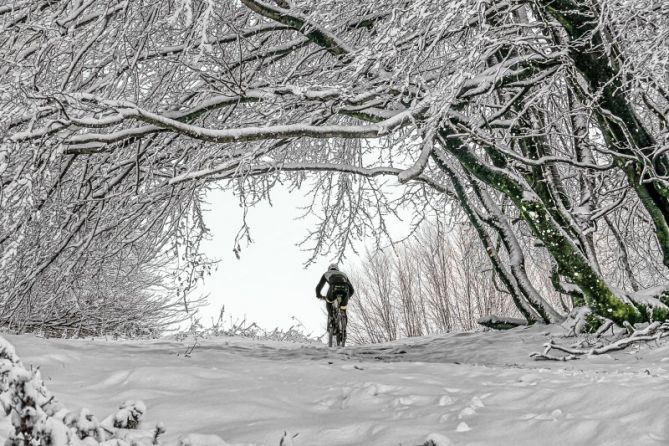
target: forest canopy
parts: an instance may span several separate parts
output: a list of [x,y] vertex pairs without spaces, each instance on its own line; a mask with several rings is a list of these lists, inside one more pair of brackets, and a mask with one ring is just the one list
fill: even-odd
[[[181,296],[209,267],[198,248],[205,229],[200,212],[203,194],[209,185],[225,182],[249,205],[265,196],[277,181],[307,189],[322,220],[310,237],[315,254],[338,255],[360,239],[384,236],[384,218],[400,209],[411,209],[417,224],[434,216],[465,222],[474,229],[499,284],[528,322],[558,322],[566,313],[554,307],[528,271],[527,256],[543,259],[553,287],[569,304],[620,324],[669,319],[669,158],[669,6],[663,0],[556,0],[352,1],[74,0],[9,1],[0,6],[0,278],[1,322],[25,328],[49,319],[56,325],[91,306],[81,296],[97,299],[96,283],[166,283],[155,274],[168,264],[176,276],[171,295]],[[402,185],[401,193],[385,195],[382,185],[389,177]],[[132,292],[138,296],[156,289],[150,285]]]

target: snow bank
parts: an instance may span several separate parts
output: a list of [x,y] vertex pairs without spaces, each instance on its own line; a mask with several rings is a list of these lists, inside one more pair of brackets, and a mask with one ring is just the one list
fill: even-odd
[[[137,431],[150,440],[154,429],[161,421],[167,430],[159,436],[160,443],[194,446],[223,446],[227,444],[306,446],[318,444],[338,446],[351,444],[429,446],[458,445],[563,445],[610,444],[659,445],[669,443],[669,430],[665,410],[669,403],[669,348],[665,345],[645,345],[636,350],[565,363],[535,362],[527,356],[550,338],[564,333],[559,327],[522,327],[502,332],[484,332],[409,339],[400,342],[331,350],[321,346],[222,338],[205,340],[186,358],[186,344],[168,340],[111,343],[86,340],[48,340],[25,336],[10,336],[25,362],[39,365],[48,387],[69,409],[89,408],[92,414],[110,414],[121,401],[142,399],[147,409]],[[0,427],[0,436],[6,438],[7,430]]]

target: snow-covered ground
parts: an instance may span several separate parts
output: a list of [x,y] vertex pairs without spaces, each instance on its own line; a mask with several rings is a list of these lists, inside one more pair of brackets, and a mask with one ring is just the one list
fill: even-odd
[[[31,336],[7,336],[25,363],[39,365],[47,387],[70,409],[90,408],[100,419],[114,411],[125,399],[142,399],[148,407],[143,426],[150,428],[161,420],[168,430],[163,439],[169,443],[189,433],[214,434],[232,444],[278,445],[285,431],[288,445],[421,445],[430,437],[439,445],[669,445],[669,345],[649,345],[623,352],[564,363],[534,361],[527,354],[539,350],[550,334],[562,332],[561,328],[534,327],[501,332],[455,334],[406,340],[387,344],[331,350],[324,346],[263,342],[233,338],[215,338],[204,341],[186,358],[187,343],[172,340],[108,342],[103,340],[47,340]],[[1,422],[0,434],[5,437],[10,425],[6,419]],[[200,436],[199,443],[216,444],[211,437]]]

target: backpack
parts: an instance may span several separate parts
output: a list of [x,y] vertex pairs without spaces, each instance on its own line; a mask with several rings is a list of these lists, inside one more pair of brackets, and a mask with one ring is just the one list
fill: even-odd
[[343,273],[339,272],[332,272],[329,276],[328,281],[330,288],[330,295],[334,297],[334,296],[341,295],[348,296],[350,289],[349,283],[347,277]]

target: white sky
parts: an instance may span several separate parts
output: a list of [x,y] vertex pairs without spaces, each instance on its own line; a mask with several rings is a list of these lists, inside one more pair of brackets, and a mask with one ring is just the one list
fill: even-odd
[[[296,317],[305,327],[307,331],[319,336],[325,332],[325,313],[324,304],[315,298],[315,286],[330,262],[327,258],[319,258],[316,264],[304,270],[303,265],[310,255],[296,245],[303,240],[314,220],[297,220],[301,214],[298,208],[306,203],[305,197],[298,191],[291,194],[279,187],[274,187],[272,194],[273,207],[265,202],[251,208],[246,216],[251,228],[252,245],[242,244],[241,260],[237,260],[233,252],[234,241],[242,220],[242,210],[231,191],[215,190],[207,195],[208,211],[204,213],[205,222],[211,231],[212,239],[204,243],[203,250],[209,257],[221,260],[216,271],[201,285],[195,293],[209,294],[210,305],[200,310],[205,327],[211,324],[211,318],[217,319],[221,306],[225,305],[225,321],[245,319],[271,331],[274,327],[287,328],[297,323],[291,317]],[[359,259],[350,252],[350,258],[339,266],[345,271]]]
[[[211,239],[203,243],[203,251],[210,259],[220,259],[217,269],[194,291],[194,297],[208,294],[209,306],[199,309],[203,324],[208,327],[219,315],[221,306],[225,305],[224,321],[228,327],[231,321],[239,321],[245,318],[248,323],[254,322],[264,329],[271,330],[277,327],[284,329],[301,322],[308,333],[319,336],[326,332],[326,320],[325,303],[315,298],[315,288],[321,276],[333,259],[318,256],[316,263],[305,269],[303,265],[312,254],[297,246],[316,225],[316,217],[300,218],[304,212],[300,209],[311,202],[300,190],[289,193],[285,187],[277,185],[271,189],[272,205],[264,201],[249,209],[246,219],[251,229],[252,244],[243,243],[239,261],[233,253],[234,241],[242,222],[243,210],[231,190],[212,190],[207,194],[204,216],[205,223],[210,230]],[[402,221],[390,216],[385,223],[396,241],[406,236],[410,228],[410,215],[408,210]],[[349,273],[361,264],[361,257],[348,250],[345,261],[339,262],[340,270]],[[384,191],[388,194],[398,193],[393,188],[393,182],[388,182]],[[355,248],[364,255],[365,246],[360,245]],[[375,248],[370,240],[369,249]]]

